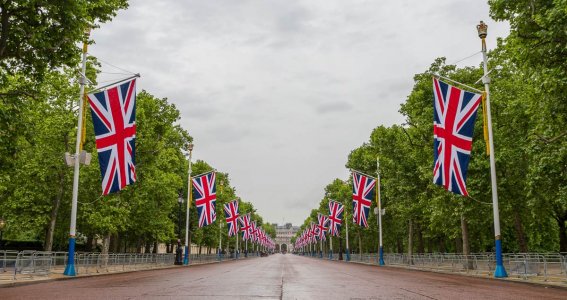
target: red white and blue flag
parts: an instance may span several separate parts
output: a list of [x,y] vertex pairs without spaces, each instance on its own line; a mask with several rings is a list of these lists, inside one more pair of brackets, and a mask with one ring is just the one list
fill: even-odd
[[434,158],[433,181],[435,184],[443,186],[447,190],[457,194],[468,196],[466,185],[466,178],[472,145],[472,139],[477,110],[481,102],[482,95],[469,92],[459,89],[439,80],[435,77],[433,80],[434,102]]
[[373,178],[354,171],[352,174],[353,178],[353,222],[359,225],[359,226],[368,227],[368,223],[367,221],[368,215],[372,201],[375,197],[376,180]]
[[233,236],[237,234],[239,230],[238,217],[239,219],[238,206],[238,200],[234,200],[224,205],[224,208],[225,216],[228,228],[228,235],[229,237]]
[[96,139],[96,143],[102,179],[102,194],[106,195],[113,192],[119,191],[136,181],[135,158],[135,145],[136,125],[135,121],[136,109],[136,99],[135,90],[136,80],[134,79],[100,92],[94,93],[87,96],[90,105]]
[[216,187],[215,180],[216,176],[215,172],[210,172],[203,175],[192,178],[193,186],[193,197],[195,200],[195,204],[197,208],[199,219],[198,227],[203,227],[212,224],[216,219],[216,214],[215,210],[216,204]]
[[318,215],[317,232],[317,238],[321,241],[325,241],[326,239],[326,234],[329,228],[327,225],[329,222],[329,220],[326,216],[319,213]]
[[248,214],[240,216],[239,221],[241,226],[240,229],[242,231],[243,235],[243,240],[247,240],[250,239],[250,234],[252,226],[251,227],[250,217],[250,213],[248,213]]
[[309,230],[309,242],[311,243],[315,243],[316,241],[316,225],[315,223],[311,223]]
[[252,242],[257,242],[258,240],[258,230],[257,226],[256,221],[253,221],[251,224],[250,234],[250,238]]
[[331,236],[337,236],[339,235],[342,222],[342,217],[344,209],[344,205],[341,204],[335,201],[331,200],[330,202],[329,200],[329,214],[328,218],[329,222],[329,232]]

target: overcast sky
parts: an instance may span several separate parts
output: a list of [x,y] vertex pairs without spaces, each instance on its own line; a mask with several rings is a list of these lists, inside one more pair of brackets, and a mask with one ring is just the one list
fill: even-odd
[[[450,64],[481,50],[475,27],[481,19],[489,25],[488,48],[496,47],[496,38],[507,36],[509,25],[490,20],[486,1],[435,1],[431,0],[399,1],[264,0],[250,1],[227,0],[223,1],[131,0],[129,9],[120,12],[111,23],[104,24],[90,35],[96,42],[88,51],[103,61],[142,75],[137,86],[160,98],[167,97],[181,112],[181,124],[194,137],[193,159],[203,159],[220,171],[228,173],[241,198],[252,202],[267,222],[301,224],[323,196],[323,188],[335,178],[349,178],[345,165],[349,152],[367,141],[374,127],[404,122],[397,110],[413,87],[413,76],[426,70],[436,57],[445,56]],[[458,65],[478,65],[482,58],[477,55]],[[102,69],[107,72],[122,72],[105,63]],[[103,81],[117,75],[103,74]]]

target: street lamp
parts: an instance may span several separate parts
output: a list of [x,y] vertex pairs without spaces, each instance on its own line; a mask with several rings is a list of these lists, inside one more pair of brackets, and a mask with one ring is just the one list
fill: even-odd
[[186,221],[185,244],[185,254],[183,262],[184,266],[189,264],[189,222],[190,203],[192,199],[192,188],[191,190],[192,184],[191,179],[192,167],[191,163],[192,157],[193,144],[188,142],[187,146],[188,154],[188,198],[186,212]]
[[3,231],[6,225],[6,223],[4,219],[2,218],[0,218],[0,250],[2,250],[2,243]]
[[481,39],[481,51],[483,55],[483,66],[484,76],[482,77],[482,81],[485,87],[485,92],[486,96],[485,101],[486,113],[485,111],[487,128],[489,143],[489,153],[491,177],[492,203],[494,223],[495,245],[495,254],[496,264],[494,272],[494,278],[504,278],[508,276],[503,264],[501,238],[499,212],[497,186],[496,171],[493,136],[492,129],[490,93],[489,89],[490,83],[490,78],[488,77],[487,54],[486,42],[487,30],[488,26],[481,20],[480,23],[476,26],[479,38]]
[[176,253],[175,260],[175,265],[181,265],[182,263],[182,259],[181,238],[181,217],[182,205],[184,201],[184,200],[180,194],[178,198],[179,207],[178,212],[178,236]]
[[219,219],[219,250],[218,257],[219,261],[222,261],[222,228],[223,226],[222,221],[221,223]]

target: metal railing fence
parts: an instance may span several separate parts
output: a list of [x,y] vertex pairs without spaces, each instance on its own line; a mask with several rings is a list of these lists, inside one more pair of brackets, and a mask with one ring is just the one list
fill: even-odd
[[[77,252],[75,256],[75,265],[77,274],[84,274],[105,273],[158,268],[174,265],[175,259],[175,253],[111,253],[107,254],[97,253],[83,253]],[[68,252],[62,252],[24,251],[19,252],[15,251],[0,251],[0,282],[4,280],[13,280],[29,278],[36,276],[47,276],[52,273],[57,274],[63,274],[68,258]],[[190,254],[189,259],[189,265],[218,262],[218,254]],[[257,253],[248,253],[248,258],[258,257]],[[240,254],[239,259],[245,259],[244,254]],[[223,260],[227,260],[226,256]]]
[[[406,254],[384,253],[384,260],[386,265],[395,265],[418,269],[423,269],[447,272],[464,273],[489,276],[494,272],[495,264],[495,257],[494,253],[477,253],[466,255],[455,253],[434,253],[414,254],[410,256]],[[513,276],[526,279],[532,277],[539,277],[546,281],[550,280],[563,281],[567,280],[567,253],[505,253],[503,256],[503,262],[509,276]],[[356,262],[370,264],[378,264],[378,253],[350,253],[351,262]],[[331,260],[338,260],[339,253],[333,253]],[[312,257],[309,253],[298,253],[296,254]],[[323,259],[329,259],[329,253],[324,253]],[[346,254],[343,252],[343,260],[346,260]],[[316,258],[320,258],[317,254]]]

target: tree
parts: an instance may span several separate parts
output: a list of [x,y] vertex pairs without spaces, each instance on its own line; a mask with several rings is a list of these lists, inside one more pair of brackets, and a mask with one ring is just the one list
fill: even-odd
[[511,33],[499,46],[502,56],[517,68],[516,73],[522,76],[522,86],[531,85],[533,97],[524,99],[525,110],[530,121],[528,131],[529,146],[525,148],[531,158],[529,166],[528,194],[537,207],[544,207],[551,215],[556,222],[559,234],[560,251],[567,251],[567,175],[567,117],[567,34],[565,30],[567,23],[566,1],[530,0],[512,1],[490,0],[491,16],[497,20],[510,21]]
[[66,66],[76,66],[80,56],[80,48],[76,45],[83,40],[85,29],[95,27],[97,23],[103,23],[111,20],[119,9],[125,9],[128,5],[126,0],[89,0],[69,1],[47,0],[43,1],[21,0],[1,0],[0,5],[0,67],[2,75],[19,71],[41,77],[46,70]]

